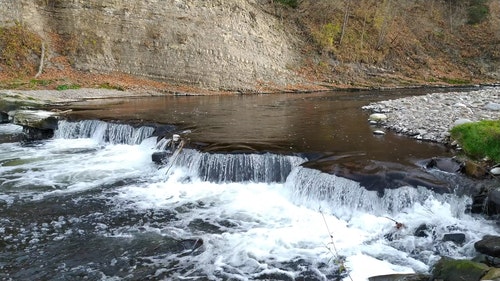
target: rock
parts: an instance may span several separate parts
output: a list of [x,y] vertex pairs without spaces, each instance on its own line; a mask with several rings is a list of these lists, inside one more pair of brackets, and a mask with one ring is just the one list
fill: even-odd
[[390,274],[388,275],[384,275],[369,277],[368,280],[371,281],[428,281],[430,277],[429,275],[419,274]]
[[461,233],[447,233],[449,234],[444,234],[442,241],[445,242],[450,241],[456,244],[460,245],[464,243],[466,238],[465,234]]
[[488,265],[489,267],[500,268],[500,258],[496,258],[486,255],[478,253],[472,260],[472,261],[482,263]]
[[446,158],[436,157],[429,160],[428,159],[428,163],[424,166],[428,169],[432,169],[432,168],[451,173],[457,173],[463,170],[463,164],[453,158]]
[[58,119],[57,117],[57,113],[47,111],[39,110],[17,110],[9,112],[9,115],[12,119],[12,123],[20,126],[33,128],[41,130],[53,130],[57,128]]
[[487,280],[500,281],[500,268],[493,268],[484,276],[483,276],[481,280]]
[[1,112],[0,113],[0,123],[8,123],[9,121],[9,117],[7,113]]
[[465,118],[462,118],[455,120],[453,124],[453,126],[457,126],[468,123],[472,123],[473,122],[469,119]]
[[167,151],[160,151],[158,152],[154,152],[152,155],[152,161],[157,164],[164,164],[164,163],[168,156],[172,154],[171,152]]
[[351,157],[344,157],[328,160],[322,159],[314,160],[301,164],[305,167],[319,170],[323,172],[356,181],[362,186],[368,190],[373,190],[383,194],[386,189],[392,189],[404,186],[425,187],[438,193],[447,193],[451,191],[451,187],[449,183],[441,180],[435,176],[423,170],[401,164],[395,163],[371,160],[365,159],[361,156],[353,156]]
[[380,130],[377,130],[373,131],[373,134],[376,135],[385,135],[386,133],[384,131]]
[[388,118],[386,114],[378,113],[373,113],[375,114],[371,114],[368,119],[371,121],[374,121],[379,122],[387,120],[387,118]]
[[414,232],[414,236],[419,237],[428,237],[430,233],[430,229],[429,229],[428,225],[424,224],[421,224]]
[[500,104],[498,103],[490,102],[484,106],[485,109],[495,111],[500,111]]
[[443,257],[437,262],[432,271],[432,280],[453,281],[461,280],[474,281],[479,281],[490,269],[489,267],[483,264],[467,260],[456,260],[449,258]]
[[500,236],[486,235],[485,235],[482,240],[477,241],[474,245],[475,249],[479,252],[483,254],[498,258],[500,258]]
[[486,201],[484,213],[490,216],[500,215],[500,188],[496,188],[496,189],[491,190],[486,198]]
[[500,167],[494,167],[496,168],[492,168],[490,171],[490,174],[497,176],[500,175]]
[[471,177],[480,179],[485,178],[486,174],[487,176],[487,171],[484,167],[473,161],[469,160],[465,162],[464,171],[466,175]]

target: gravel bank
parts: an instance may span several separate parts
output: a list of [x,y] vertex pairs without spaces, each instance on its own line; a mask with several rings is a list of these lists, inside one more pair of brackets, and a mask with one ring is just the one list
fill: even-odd
[[381,123],[383,127],[404,135],[407,135],[419,140],[432,141],[442,143],[448,143],[449,139],[449,130],[455,125],[464,122],[487,120],[496,120],[500,119],[500,87],[491,87],[469,92],[460,92],[438,93],[429,94],[422,96],[415,96],[372,103],[362,108],[373,113],[382,113],[386,115],[387,119]]

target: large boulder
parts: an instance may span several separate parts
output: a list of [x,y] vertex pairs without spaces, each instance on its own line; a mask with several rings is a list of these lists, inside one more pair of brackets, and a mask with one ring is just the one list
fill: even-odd
[[41,130],[53,130],[57,128],[58,120],[57,113],[48,111],[38,110],[16,110],[8,113],[11,118],[13,123],[20,126],[33,128]]
[[484,236],[482,240],[477,241],[474,245],[475,249],[479,252],[483,254],[498,258],[500,258],[500,236],[487,235],[485,236]]

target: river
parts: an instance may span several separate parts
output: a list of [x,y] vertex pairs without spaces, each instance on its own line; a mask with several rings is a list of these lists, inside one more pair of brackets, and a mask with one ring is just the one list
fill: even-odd
[[[373,101],[425,93],[421,90],[368,92],[337,92],[306,94],[218,96],[179,96],[98,100],[76,104],[67,120],[61,120],[53,138],[34,142],[18,142],[11,136],[22,133],[20,127],[7,124],[0,126],[0,279],[5,280],[366,280],[370,276],[393,273],[428,272],[440,256],[469,258],[475,255],[473,243],[486,234],[499,234],[496,223],[468,211],[472,200],[460,190],[471,182],[459,175],[426,169],[421,165],[427,158],[452,156],[453,152],[441,145],[416,141],[390,132],[382,136],[375,135],[361,107]],[[155,164],[151,159],[152,154],[159,151],[157,132],[161,135],[181,134],[187,145],[162,165]],[[378,172],[365,177],[373,180],[355,181],[345,169],[362,170],[375,165]],[[443,234],[464,233],[467,240],[459,244],[443,240]],[[424,225],[425,235],[415,235],[416,230]],[[407,180],[400,176],[413,173],[418,175]],[[447,184],[447,190],[441,190],[436,181]],[[334,171],[343,171],[348,177],[341,177]]]

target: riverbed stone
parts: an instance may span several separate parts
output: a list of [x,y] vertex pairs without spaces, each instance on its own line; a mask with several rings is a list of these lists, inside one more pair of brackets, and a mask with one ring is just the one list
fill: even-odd
[[432,280],[453,281],[462,280],[475,281],[479,281],[490,269],[489,267],[483,264],[467,260],[457,260],[445,257],[443,257],[436,263],[432,271]]
[[380,130],[377,130],[373,131],[373,134],[376,135],[385,135],[386,133],[384,131]]
[[500,175],[500,167],[495,167],[496,168],[492,168],[490,171],[491,174],[496,176]]
[[457,126],[469,123],[473,123],[472,122],[470,119],[466,118],[462,118],[455,120],[453,124],[453,126]]
[[500,103],[490,102],[489,103],[485,105],[485,109],[495,111],[500,111]]
[[[492,110],[487,108],[497,108],[494,104],[500,100],[500,87],[487,87],[474,91],[464,92],[434,93],[421,96],[416,96],[378,102],[372,103],[362,108],[373,113],[383,112],[388,118],[383,122],[383,126],[394,131],[416,139],[449,144],[452,140],[447,133],[453,126],[467,122],[476,122],[482,120],[496,120],[500,119],[500,110]],[[426,134],[416,134],[421,130],[426,130]],[[486,108],[487,104],[491,105]]]
[[369,116],[369,120],[372,121],[381,122],[387,120],[387,115],[382,113],[374,113]]
[[483,238],[475,243],[474,246],[476,250],[477,251],[483,254],[498,258],[500,258],[500,236],[489,235],[485,235]]

